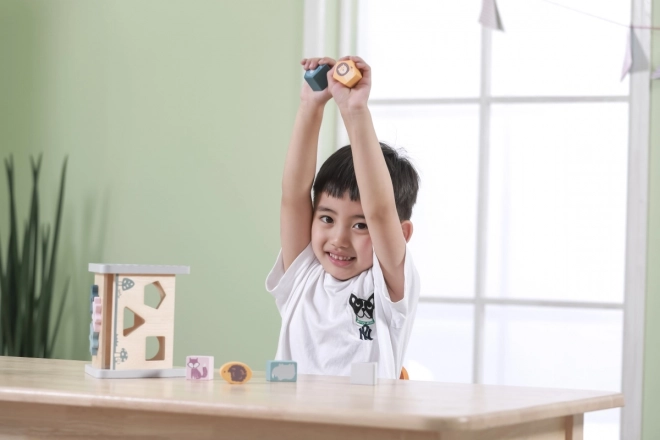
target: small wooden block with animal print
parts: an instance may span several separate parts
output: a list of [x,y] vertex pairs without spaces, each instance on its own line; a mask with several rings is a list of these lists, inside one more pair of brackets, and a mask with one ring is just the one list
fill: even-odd
[[266,380],[273,382],[297,382],[297,363],[294,361],[286,361],[268,360],[266,368]]
[[214,356],[187,356],[186,361],[186,379],[191,380],[213,380],[214,376]]
[[249,381],[252,376],[252,371],[249,366],[243,363],[234,361],[235,362],[229,362],[223,365],[219,370],[221,377],[231,384],[243,384]]
[[336,66],[333,74],[333,78],[347,87],[352,88],[359,82],[362,77],[360,70],[356,66],[354,62],[350,60],[344,60],[338,62]]
[[351,364],[351,377],[350,382],[351,384],[366,385],[376,385],[377,381],[377,362],[371,362],[369,363],[355,363]]

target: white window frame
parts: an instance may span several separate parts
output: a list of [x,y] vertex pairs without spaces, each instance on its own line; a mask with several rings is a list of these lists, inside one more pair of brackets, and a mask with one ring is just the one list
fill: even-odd
[[[622,389],[626,404],[621,413],[621,439],[641,439],[642,421],[644,338],[647,244],[650,91],[650,69],[632,72],[630,79],[630,91],[628,96],[504,97],[492,97],[490,93],[492,30],[482,27],[481,79],[480,96],[475,98],[421,99],[371,99],[369,105],[474,103],[480,106],[479,166],[478,189],[475,297],[471,298],[421,298],[419,302],[463,304],[474,305],[473,383],[483,383],[484,319],[486,305],[494,305],[604,309],[623,310]],[[485,298],[484,294],[488,185],[488,165],[490,109],[492,103],[552,103],[588,102],[629,102],[628,186],[627,195],[625,276],[624,303],[619,303]],[[356,53],[357,0],[305,0],[304,9],[303,57],[324,56],[339,56]],[[329,111],[331,129],[321,134],[320,151],[330,151],[334,149],[342,131],[335,109]],[[650,27],[652,23],[651,0],[632,0],[632,23],[641,27]],[[647,29],[634,29],[641,45],[634,48],[633,60],[650,60],[651,31]]]

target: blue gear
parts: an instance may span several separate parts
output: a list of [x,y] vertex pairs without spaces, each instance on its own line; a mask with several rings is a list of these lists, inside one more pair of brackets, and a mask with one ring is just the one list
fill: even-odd
[[91,286],[90,295],[90,314],[93,313],[93,306],[94,298],[95,298],[99,296],[98,291],[98,285],[93,285]]
[[94,331],[93,324],[94,323],[90,323],[89,344],[89,346],[90,352],[92,356],[96,356],[98,354],[99,338],[99,333]]

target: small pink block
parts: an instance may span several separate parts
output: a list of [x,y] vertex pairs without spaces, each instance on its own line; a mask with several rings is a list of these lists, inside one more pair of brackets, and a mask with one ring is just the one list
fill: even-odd
[[186,356],[186,379],[193,380],[213,380],[214,376],[214,356]]

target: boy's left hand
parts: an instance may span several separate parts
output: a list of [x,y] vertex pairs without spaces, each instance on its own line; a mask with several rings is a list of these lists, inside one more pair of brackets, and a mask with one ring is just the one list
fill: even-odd
[[[371,88],[371,68],[362,58],[355,56],[346,56],[337,60],[337,64],[327,73],[328,83],[328,88],[340,110],[352,110],[366,108]],[[334,79],[333,76],[336,66],[343,60],[349,60],[353,61],[362,74],[362,77],[359,81],[353,88],[349,88]]]

